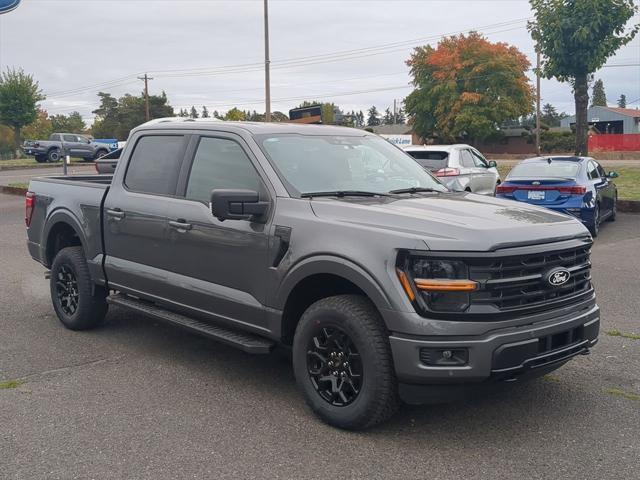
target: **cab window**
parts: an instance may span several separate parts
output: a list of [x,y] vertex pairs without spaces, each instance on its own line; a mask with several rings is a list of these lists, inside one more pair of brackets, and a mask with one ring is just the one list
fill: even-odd
[[178,176],[184,155],[185,137],[181,135],[148,135],[139,139],[132,154],[125,177],[124,184],[129,190],[137,192],[161,195],[175,195]]
[[242,148],[237,142],[228,139],[203,137],[200,141],[193,162],[187,185],[185,198],[209,204],[212,190],[217,189],[239,189],[257,191],[262,198],[266,193],[260,178],[251,161]]

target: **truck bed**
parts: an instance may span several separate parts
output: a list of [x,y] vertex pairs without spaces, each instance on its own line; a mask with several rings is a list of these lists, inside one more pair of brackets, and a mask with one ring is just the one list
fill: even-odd
[[39,177],[32,179],[29,185],[29,191],[35,194],[35,206],[28,231],[28,246],[32,257],[49,268],[52,260],[47,253],[48,241],[54,236],[56,224],[64,222],[74,227],[75,233],[83,246],[90,269],[96,283],[104,282],[101,265],[103,255],[102,236],[102,205],[112,181],[113,175],[74,175],[70,176],[55,176]]

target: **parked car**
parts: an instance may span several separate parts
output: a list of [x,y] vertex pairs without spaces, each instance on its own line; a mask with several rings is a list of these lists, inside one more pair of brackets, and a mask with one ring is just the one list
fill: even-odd
[[110,152],[110,147],[108,144],[95,142],[83,135],[64,133],[55,133],[50,135],[49,140],[28,140],[24,142],[22,148],[25,154],[30,156],[34,156],[38,163],[53,162],[60,161],[62,157],[68,154],[72,157],[82,158],[86,161],[93,160]]
[[504,183],[497,188],[497,196],[544,207],[574,216],[587,226],[595,238],[598,234],[600,225],[603,220],[614,221],[616,217],[618,192],[616,185],[611,180],[618,177],[617,172],[606,173],[600,164],[591,157],[555,156],[553,157],[538,157],[525,160],[514,167],[507,176]]
[[119,148],[95,160],[95,168],[98,173],[103,174],[114,174],[116,166],[122,152],[122,148]]
[[409,146],[404,148],[405,152],[414,157],[421,166],[436,176],[449,188],[456,191],[467,191],[487,195],[494,195],[495,187],[501,182],[495,161],[487,161],[479,151],[465,143],[455,145],[437,145]]
[[26,199],[27,246],[32,257],[48,269],[53,308],[64,327],[81,331],[101,324],[109,304],[176,325],[255,354],[267,354],[276,346],[292,350],[293,371],[301,392],[313,411],[328,424],[350,429],[368,428],[391,416],[401,400],[416,404],[460,398],[494,386],[543,375],[596,345],[599,328],[599,311],[591,282],[589,254],[592,240],[586,228],[575,219],[543,208],[465,192],[450,192],[402,151],[376,135],[346,127],[268,123],[172,121],[134,128],[112,175],[60,176],[32,179]]

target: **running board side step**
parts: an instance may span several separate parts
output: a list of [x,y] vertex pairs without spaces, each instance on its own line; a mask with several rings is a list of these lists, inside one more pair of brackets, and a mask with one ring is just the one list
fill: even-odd
[[107,297],[107,302],[145,315],[183,328],[190,331],[232,346],[251,354],[268,354],[275,345],[274,341],[249,333],[232,330],[222,326],[214,325],[167,310],[152,303],[141,300],[122,294],[115,294]]

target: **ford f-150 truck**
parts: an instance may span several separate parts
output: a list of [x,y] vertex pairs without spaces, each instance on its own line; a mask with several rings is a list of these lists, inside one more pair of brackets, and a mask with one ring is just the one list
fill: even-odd
[[574,218],[534,206],[463,192],[451,192],[401,150],[376,136],[357,129],[327,126],[235,122],[189,123],[176,121],[134,128],[112,176],[45,177],[32,180],[26,200],[27,246],[32,257],[48,268],[53,309],[64,326],[77,331],[100,325],[111,305],[163,320],[255,354],[266,354],[276,347],[290,347],[295,378],[308,405],[322,420],[340,428],[363,429],[389,418],[401,401],[416,404],[459,398],[496,385],[524,380],[549,372],[596,345],[599,329],[599,312],[590,278],[590,233]]
[[38,163],[53,162],[59,161],[63,156],[68,155],[75,157],[82,158],[87,161],[96,159],[106,154],[111,150],[110,145],[103,143],[95,142],[88,138],[82,135],[66,133],[55,133],[50,136],[49,140],[28,140],[24,142],[22,149],[26,155],[34,156]]

